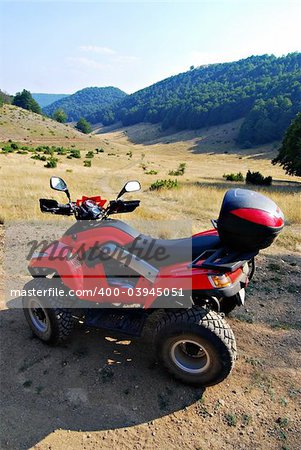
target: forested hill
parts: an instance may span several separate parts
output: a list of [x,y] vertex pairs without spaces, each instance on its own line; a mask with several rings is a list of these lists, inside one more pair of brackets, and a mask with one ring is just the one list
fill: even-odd
[[[246,59],[230,63],[214,64],[193,69],[189,71],[166,79],[126,97],[116,107],[106,111],[105,124],[121,120],[124,126],[143,122],[162,123],[163,129],[174,126],[177,130],[192,129],[229,122],[239,118],[245,117],[239,136],[239,142],[245,146],[262,143],[281,138],[291,120],[301,108],[301,53],[292,53],[282,57],[276,57],[272,55],[252,56]],[[102,111],[98,118],[104,115]]]
[[90,87],[78,91],[74,94],[59,100],[42,109],[44,113],[50,116],[58,109],[63,109],[67,116],[67,121],[76,121],[81,117],[88,117],[95,112],[116,104],[114,103],[124,98],[127,94],[115,87]]
[[41,108],[43,108],[53,103],[54,102],[59,100],[68,96],[67,94],[57,94],[39,93],[32,93],[32,96],[37,103],[38,103]]

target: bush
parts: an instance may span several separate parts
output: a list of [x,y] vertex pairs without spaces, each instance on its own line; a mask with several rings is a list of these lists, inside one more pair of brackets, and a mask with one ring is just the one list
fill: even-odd
[[31,159],[45,161],[47,160],[47,157],[44,155],[35,154],[31,156]]
[[58,110],[54,111],[53,116],[52,114],[53,119],[60,123],[65,123],[67,120],[67,116],[65,112],[61,109],[56,109]]
[[66,155],[68,151],[69,150],[63,147],[57,147],[55,151],[56,151],[57,155]]
[[244,178],[241,172],[235,174],[234,173],[228,174],[224,174],[223,177],[224,178],[228,181],[236,181],[236,182],[240,181],[244,181]]
[[44,167],[49,168],[56,168],[57,166],[58,159],[53,157],[52,155],[47,161],[47,162],[44,166]]
[[151,169],[153,170],[151,170],[147,172],[145,172],[145,174],[150,175],[154,175],[158,174],[158,171]]
[[132,158],[133,154],[132,151],[130,151],[126,153],[126,156],[129,156],[129,158]]
[[46,148],[45,149],[43,153],[46,155],[53,155],[54,151],[54,149],[52,148],[48,148],[50,147]]
[[89,151],[88,153],[87,151],[86,158],[92,159],[93,157],[94,159],[94,155],[93,151]]
[[85,134],[87,134],[91,133],[92,130],[90,125],[88,121],[87,123],[87,120],[83,118],[80,118],[77,123],[75,127],[78,131],[80,131]]
[[177,180],[173,180],[170,179],[166,180],[157,180],[156,182],[152,183],[149,189],[152,191],[152,190],[169,189],[178,188],[178,182]]
[[261,185],[266,186],[270,186],[272,183],[272,178],[271,176],[265,177],[259,172],[251,172],[249,169],[246,176],[246,184]]
[[168,174],[171,176],[182,176],[184,174],[186,166],[186,163],[180,163],[178,167],[175,171],[170,171]]
[[11,143],[11,147],[13,150],[17,150],[19,148],[18,144],[14,143]]
[[84,167],[91,167],[91,165],[92,161],[90,160],[84,160]]
[[104,149],[102,148],[98,149],[97,147],[95,150],[97,154],[99,153],[103,153],[104,151]]
[[77,159],[81,158],[80,150],[76,149],[72,149],[70,152],[70,155],[66,158],[70,159],[74,158]]

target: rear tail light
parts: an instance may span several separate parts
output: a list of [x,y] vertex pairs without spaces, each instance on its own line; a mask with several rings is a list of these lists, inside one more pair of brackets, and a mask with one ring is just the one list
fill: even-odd
[[223,288],[231,285],[232,283],[230,277],[224,274],[220,275],[209,275],[208,278],[213,287],[218,288]]

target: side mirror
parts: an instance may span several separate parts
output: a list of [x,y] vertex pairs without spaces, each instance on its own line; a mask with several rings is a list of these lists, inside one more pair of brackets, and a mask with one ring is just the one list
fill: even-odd
[[71,201],[69,191],[67,185],[63,179],[59,177],[51,177],[50,180],[50,187],[55,190],[61,191],[66,193],[67,196],[69,201]]
[[137,181],[128,181],[124,186],[118,195],[117,198],[118,199],[126,192],[132,192],[139,191],[141,188],[141,186],[139,182]]

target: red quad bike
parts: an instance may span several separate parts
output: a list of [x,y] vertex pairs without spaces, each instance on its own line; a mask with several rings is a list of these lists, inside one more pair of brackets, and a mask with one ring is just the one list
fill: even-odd
[[74,215],[78,221],[69,228],[59,240],[32,252],[29,269],[33,279],[25,286],[26,294],[23,298],[24,313],[31,329],[42,341],[54,345],[65,339],[78,321],[89,327],[101,328],[134,336],[140,336],[146,321],[152,313],[156,312],[154,342],[160,359],[172,375],[184,382],[205,387],[219,383],[231,372],[236,356],[235,336],[223,316],[237,306],[244,304],[245,290],[255,270],[254,258],[262,248],[270,246],[285,224],[283,214],[274,202],[259,193],[242,189],[231,189],[225,193],[218,220],[212,221],[214,228],[188,238],[168,240],[156,239],[143,235],[124,222],[109,218],[109,216],[133,211],[140,205],[138,200],[121,200],[123,194],[140,190],[140,184],[136,181],[128,181],[115,200],[108,202],[100,197],[85,197],[72,203],[66,183],[58,177],[52,177],[49,184],[53,189],[66,192],[69,203],[62,205],[53,200],[40,199],[40,211],[63,215]]

